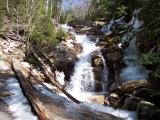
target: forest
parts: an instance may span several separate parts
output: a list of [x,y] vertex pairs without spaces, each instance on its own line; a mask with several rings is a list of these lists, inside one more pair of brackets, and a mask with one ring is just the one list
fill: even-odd
[[0,120],[160,120],[160,30],[160,0],[0,0]]

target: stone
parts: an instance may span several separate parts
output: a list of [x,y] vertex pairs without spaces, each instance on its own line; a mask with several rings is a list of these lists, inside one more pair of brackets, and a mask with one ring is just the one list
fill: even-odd
[[93,103],[97,103],[103,105],[104,105],[105,97],[104,95],[92,95],[89,99],[90,102]]
[[111,52],[106,54],[106,57],[108,61],[117,62],[121,61],[123,57],[123,54],[119,51],[113,51]]
[[127,81],[125,82],[116,89],[113,91],[116,91],[122,94],[132,93],[135,89],[141,88],[144,87],[149,88],[153,86],[146,80],[129,80],[131,81]]
[[0,97],[3,97],[1,98],[11,96],[12,94],[8,92],[3,92],[5,91],[1,92],[0,93]]
[[141,98],[136,97],[132,95],[128,95],[125,100],[123,108],[128,110],[131,111],[136,111],[138,103],[141,101]]
[[152,120],[159,120],[160,118],[160,108],[158,108],[155,106],[156,105],[150,102],[145,101],[141,101],[141,103],[140,101],[137,108],[137,112],[139,119]]
[[149,78],[148,81],[152,84],[156,86],[160,89],[159,85],[160,87],[160,79],[156,77],[154,73],[153,72],[149,74]]
[[101,58],[99,57],[98,57],[92,60],[92,66],[94,67],[103,66],[103,62]]
[[99,81],[95,80],[95,90],[96,92],[100,92],[103,91],[102,83],[103,85],[103,83]]
[[140,88],[142,89],[137,89],[133,91],[133,94],[136,96],[148,101],[153,103],[160,107],[160,101],[159,103],[160,99],[160,91],[158,90],[146,88]]
[[79,48],[75,47],[74,47],[71,49],[66,46],[67,45],[61,44],[56,48],[55,56],[54,54],[55,59],[53,60],[55,60],[55,64],[59,71],[63,71],[65,75],[65,79],[68,80],[69,80],[70,76],[72,73],[74,69],[75,62],[78,60],[77,56],[78,52],[77,54],[78,50],[77,49]]
[[108,99],[109,105],[115,108],[118,108],[119,107],[119,103],[120,99],[119,95],[115,93],[111,93],[106,99]]
[[6,87],[5,86],[5,84],[1,82],[0,83],[0,88]]

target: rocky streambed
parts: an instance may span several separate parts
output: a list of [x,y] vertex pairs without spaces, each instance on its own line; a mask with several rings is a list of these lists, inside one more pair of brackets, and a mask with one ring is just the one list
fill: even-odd
[[[121,18],[113,21],[106,25],[107,29],[103,28],[103,31],[96,27],[88,29],[86,28],[88,27],[73,29],[69,32],[67,39],[62,41],[56,48],[47,50],[42,54],[37,53],[47,66],[47,70],[56,72],[54,77],[63,87],[68,92],[83,103],[77,104],[65,98],[66,96],[60,92],[62,91],[49,83],[51,83],[46,77],[40,69],[36,69],[33,63],[37,65],[33,55],[25,56],[25,47],[24,41],[19,42],[12,40],[1,39],[1,60],[6,64],[2,64],[1,75],[0,88],[5,93],[0,94],[0,98],[5,102],[5,97],[17,95],[8,90],[4,90],[7,86],[6,80],[11,77],[15,77],[10,65],[12,58],[16,58],[18,60],[17,69],[26,75],[24,80],[28,80],[31,81],[30,92],[34,93],[35,98],[39,100],[42,105],[45,112],[51,119],[62,119],[66,120],[71,119],[79,120],[83,119],[108,120],[117,120],[122,119],[133,120],[137,119],[136,111],[139,118],[149,120],[158,120],[159,118],[159,88],[149,79],[147,70],[136,61],[138,53],[136,34],[138,33],[139,23],[136,18],[129,24],[133,25],[132,31],[124,31],[120,26],[126,24],[121,16]],[[0,109],[3,119],[17,119],[16,113],[10,110],[6,102],[5,109]],[[21,96],[27,97],[28,105],[33,109],[27,108],[34,119],[38,119],[34,116],[38,114],[33,110],[34,106],[30,103],[31,101],[25,93],[24,89],[21,85],[23,94],[21,92]],[[28,56],[32,62],[32,65],[27,63],[23,64],[24,60],[29,62]],[[62,27],[68,30],[72,28],[71,27],[64,25]],[[21,90],[21,88],[14,86],[16,89]],[[17,101],[19,102],[22,100],[18,98]],[[43,57],[47,54],[47,58]],[[31,77],[27,75],[31,73]],[[21,103],[21,105],[26,104],[27,103]],[[35,81],[35,78],[40,81]]]

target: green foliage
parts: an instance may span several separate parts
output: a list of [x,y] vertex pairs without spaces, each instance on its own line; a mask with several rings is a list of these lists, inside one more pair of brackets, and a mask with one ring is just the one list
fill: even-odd
[[31,34],[31,38],[32,42],[36,42],[40,43],[41,42],[52,42],[55,37],[54,34],[54,26],[52,22],[49,18],[45,17],[40,18],[39,20],[35,25],[33,29]]
[[157,69],[153,72],[153,76],[156,78],[160,79],[160,69]]
[[55,34],[57,40],[58,39],[60,40],[66,38],[67,35],[66,32],[62,29],[61,28],[57,30]]
[[55,45],[62,39],[66,37],[66,33],[61,29],[55,30],[55,27],[51,19],[46,17],[41,17],[43,18],[40,18],[38,22],[35,25],[35,26],[32,31],[31,36],[31,42],[34,43],[53,43],[51,44]]
[[160,62],[160,54],[158,53],[145,53],[147,54],[142,54],[140,57],[140,59],[141,63],[146,64],[152,64],[150,65],[156,64]]
[[41,66],[42,66],[40,62],[31,56],[28,56],[26,60],[27,60],[27,62],[36,68],[41,68]]

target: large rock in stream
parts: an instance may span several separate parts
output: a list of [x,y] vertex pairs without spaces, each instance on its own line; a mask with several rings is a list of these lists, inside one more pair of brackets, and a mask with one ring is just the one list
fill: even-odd
[[78,54],[81,52],[82,48],[79,44],[73,44],[73,47],[69,48],[65,43],[66,42],[63,42],[57,46],[55,54],[55,64],[57,67],[59,71],[63,71],[65,75],[65,80],[69,80],[72,73],[74,69],[75,63],[78,60],[77,55]]

